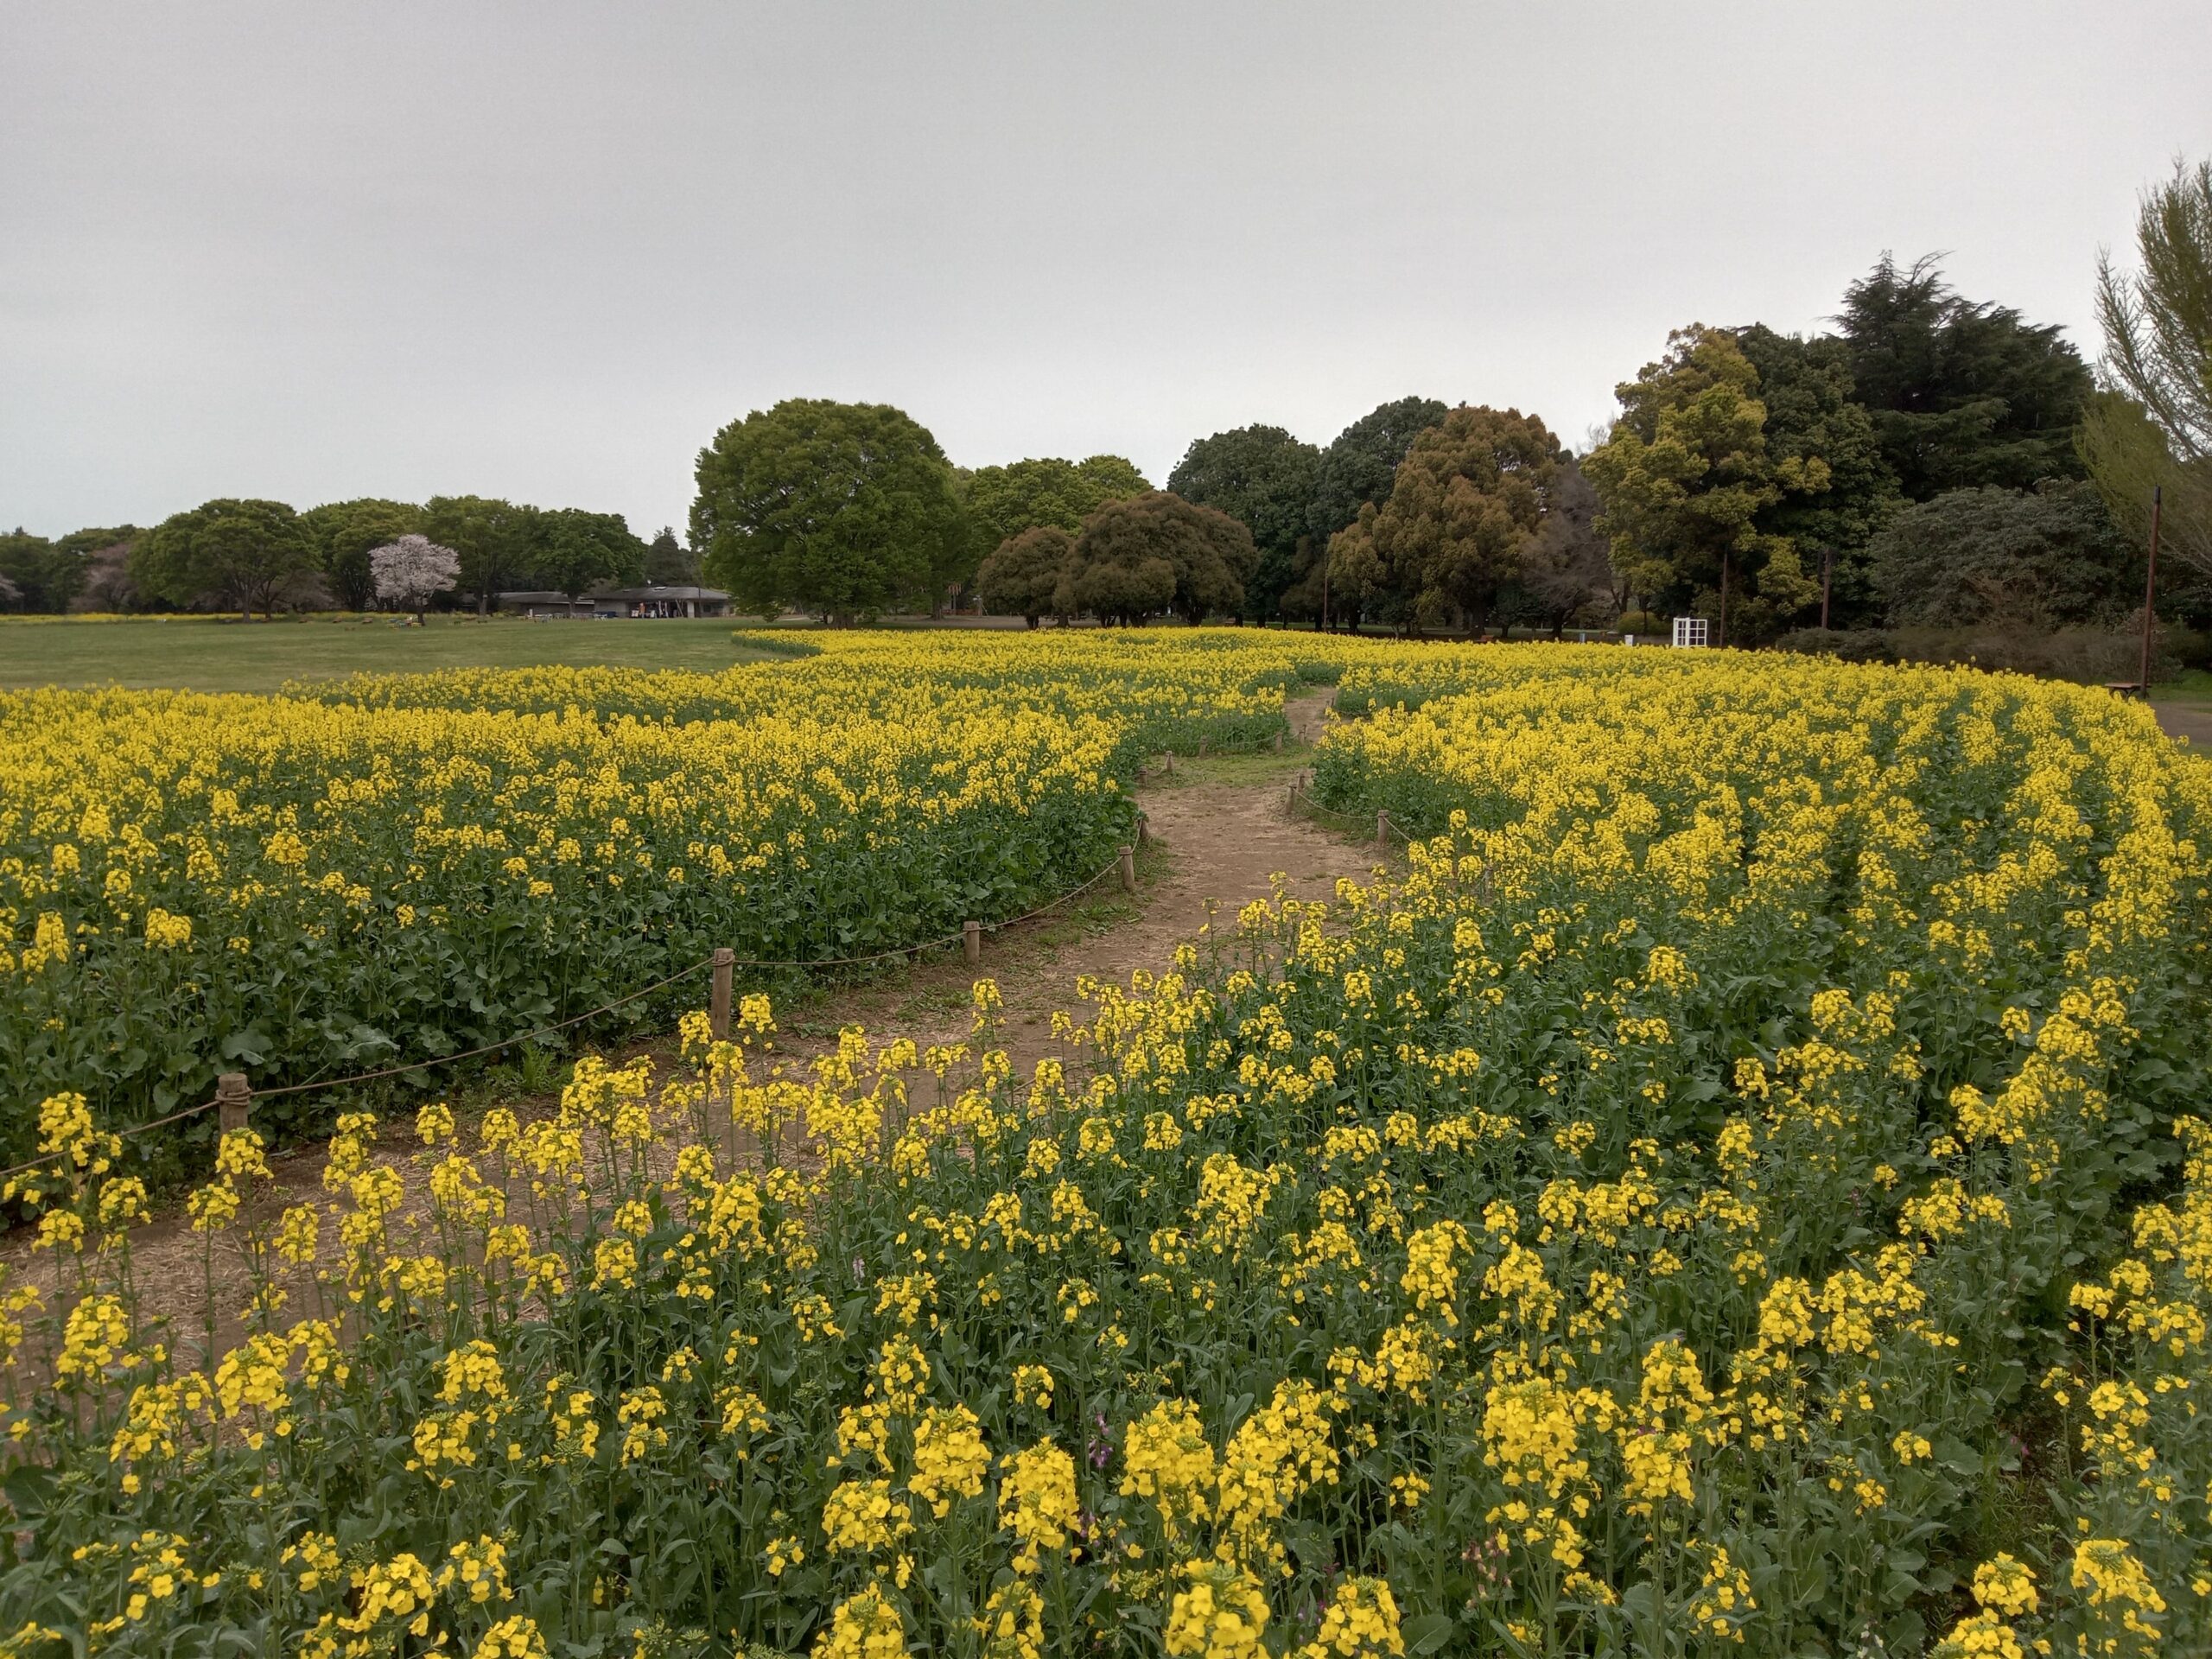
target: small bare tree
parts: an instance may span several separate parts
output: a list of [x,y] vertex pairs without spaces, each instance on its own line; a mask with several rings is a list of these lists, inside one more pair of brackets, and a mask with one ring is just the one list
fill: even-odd
[[370,551],[369,559],[375,592],[379,599],[414,612],[419,623],[432,595],[455,588],[461,564],[460,554],[419,534],[410,534]]
[[2086,407],[2077,440],[2084,461],[2114,517],[2141,543],[2146,540],[2152,492],[2163,488],[2165,553],[2201,581],[2212,577],[2212,160],[2190,168],[2177,161],[2171,178],[2145,193],[2136,230],[2140,270],[2132,274],[2117,270],[2109,254],[2101,257],[2096,305],[2106,349],[2100,372],[2106,391]]

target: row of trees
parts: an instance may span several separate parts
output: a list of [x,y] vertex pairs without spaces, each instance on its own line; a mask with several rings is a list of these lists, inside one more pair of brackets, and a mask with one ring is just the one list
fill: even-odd
[[[1693,325],[1671,335],[1666,354],[1617,390],[1623,412],[1583,464],[1598,492],[1615,570],[1639,608],[1690,608],[1721,620],[1723,636],[1764,638],[1824,607],[1827,620],[1846,624],[1894,620],[1901,605],[1927,620],[1981,620],[1966,612],[2035,603],[2046,622],[2093,620],[2092,612],[2125,607],[2131,554],[2084,480],[2075,435],[2095,387],[2089,370],[2055,327],[2028,323],[2015,310],[1959,296],[1929,259],[1903,269],[1888,258],[1846,291],[1837,333],[1808,339],[1757,324],[1726,329]],[[1984,548],[2021,533],[2082,559],[2054,613],[2055,592],[2024,567],[2017,581],[1996,580],[1986,558],[1978,582],[1949,583],[1953,608],[1932,606],[1923,575],[1948,565],[1961,537]]]
[[226,608],[248,613],[289,606],[366,609],[379,601],[414,609],[413,588],[380,590],[372,554],[413,537],[453,556],[453,581],[430,591],[452,592],[486,611],[500,591],[530,587],[578,596],[603,583],[697,582],[697,561],[668,529],[648,545],[632,534],[621,514],[538,507],[479,496],[444,496],[417,505],[367,497],[298,511],[276,501],[226,498],[208,501],[147,529],[127,526],[84,530],[52,541],[22,531],[0,536],[0,604],[30,611]]
[[[1533,416],[1408,397],[1380,406],[1322,449],[1262,423],[1194,442],[1167,481],[1175,495],[1235,517],[1251,535],[1258,561],[1233,611],[1246,617],[1377,621],[1409,628],[1533,620],[1553,627],[1688,610],[1719,620],[1723,637],[1750,644],[1797,625],[2050,627],[2115,622],[2139,607],[2152,492],[2164,494],[2162,608],[2200,625],[2212,616],[2212,162],[2183,168],[2143,199],[2133,273],[2103,262],[2097,290],[2105,356],[2094,372],[2056,327],[1957,293],[1931,257],[1904,267],[1887,256],[1845,292],[1834,333],[1805,337],[1758,324],[1677,330],[1664,356],[1617,389],[1622,412],[1585,455],[1575,456]],[[1033,616],[1077,602],[1078,545],[1034,536],[986,563],[982,597],[997,608]]]
[[1196,624],[1214,614],[1241,613],[1261,560],[1248,527],[1228,515],[1166,492],[1147,492],[1102,502],[1073,532],[1055,524],[1035,525],[1002,542],[981,564],[976,581],[985,607],[1001,613],[1023,615],[1033,628],[1047,613],[1065,620],[1085,613],[1107,622],[1134,625],[1153,615],[1173,614]]
[[[1125,457],[1035,458],[972,470],[953,467],[927,429],[890,406],[791,399],[726,426],[698,456],[690,537],[709,573],[749,609],[803,608],[840,620],[912,606],[931,610],[975,594],[1001,613],[1039,617],[1103,609],[1084,595],[1114,590],[1113,615],[1185,614],[1202,593],[1211,611],[1255,620],[1319,617],[1328,576],[1321,556],[1330,535],[1385,495],[1414,435],[1446,416],[1442,403],[1409,397],[1376,409],[1323,451],[1271,426],[1246,427],[1195,442],[1161,493]],[[1151,553],[1109,560],[1125,573],[1109,583],[1090,527],[1102,508],[1155,495],[1138,514],[1104,521],[1117,537],[1147,525],[1161,539]],[[1222,536],[1221,517],[1240,525],[1245,540],[1221,556],[1217,575],[1192,550]],[[1159,567],[1179,571],[1173,597],[1160,597]]]
[[2149,495],[2164,490],[2167,542],[2188,578],[2167,590],[2183,615],[2212,617],[2212,162],[2149,192],[2139,221],[2139,270],[2101,268],[2097,297],[2106,348],[2100,379],[2055,327],[1956,293],[1930,258],[1904,267],[1887,257],[1845,291],[1834,333],[1805,337],[1758,324],[1676,330],[1663,355],[1617,389],[1621,413],[1579,456],[1533,415],[1407,397],[1380,405],[1320,448],[1263,423],[1194,441],[1159,492],[1124,458],[1033,459],[972,470],[953,467],[929,430],[892,406],[794,398],[729,423],[698,456],[688,548],[666,530],[648,548],[619,516],[468,497],[336,502],[298,514],[273,501],[214,500],[154,527],[0,537],[0,602],[50,611],[77,602],[266,608],[304,590],[356,607],[377,596],[369,554],[412,534],[453,552],[458,591],[484,607],[500,589],[533,586],[578,595],[602,582],[715,580],[754,612],[798,607],[843,621],[979,595],[995,610],[1027,616],[1173,614],[1452,628],[1534,620],[1559,628],[1686,610],[1719,618],[1723,636],[1747,644],[1801,624],[2112,621],[2138,604]]

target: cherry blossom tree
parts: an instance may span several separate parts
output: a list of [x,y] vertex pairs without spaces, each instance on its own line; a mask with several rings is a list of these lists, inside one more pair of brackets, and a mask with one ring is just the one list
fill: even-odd
[[421,534],[408,534],[371,551],[369,560],[377,597],[414,612],[420,620],[432,595],[455,588],[461,564],[460,555],[454,550],[432,542]]

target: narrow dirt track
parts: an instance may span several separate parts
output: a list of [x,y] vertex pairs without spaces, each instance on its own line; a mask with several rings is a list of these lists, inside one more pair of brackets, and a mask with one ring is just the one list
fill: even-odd
[[1328,696],[1301,698],[1286,707],[1295,741],[1281,756],[1226,757],[1216,762],[1179,760],[1173,774],[1154,773],[1138,792],[1153,842],[1141,891],[1132,902],[1109,893],[1090,918],[1052,918],[990,941],[979,970],[957,961],[927,963],[875,984],[840,991],[807,1003],[784,1041],[785,1052],[803,1056],[834,1045],[836,1028],[857,1024],[874,1035],[910,1035],[918,1044],[957,1042],[969,1035],[969,986],[977,976],[995,980],[1007,1013],[1003,1043],[1020,1076],[1028,1074],[1039,1057],[1064,1052],[1050,1035],[1051,1014],[1058,1009],[1077,1012],[1075,983],[1081,976],[1126,987],[1136,969],[1160,972],[1171,965],[1179,944],[1198,938],[1208,925],[1226,933],[1242,906],[1270,893],[1280,874],[1285,893],[1305,900],[1330,899],[1340,877],[1365,878],[1374,867],[1374,849],[1292,817],[1286,807],[1288,784],[1320,734]]
[[2154,705],[2154,712],[2162,728],[2169,736],[2183,741],[2194,750],[2212,752],[2212,706],[2193,703],[2165,702]]
[[[1280,874],[1285,893],[1306,900],[1332,898],[1338,878],[1365,879],[1376,862],[1372,844],[1326,831],[1289,814],[1287,786],[1320,734],[1329,698],[1323,694],[1287,705],[1294,740],[1281,754],[1176,760],[1173,774],[1153,774],[1137,793],[1152,835],[1136,895],[1122,895],[1111,880],[1065,910],[989,937],[979,969],[956,957],[935,958],[856,985],[825,988],[779,1009],[778,1058],[793,1071],[836,1046],[839,1029],[859,1025],[879,1042],[906,1035],[922,1046],[969,1039],[973,980],[991,977],[1006,1008],[1001,1041],[1020,1077],[1047,1053],[1077,1058],[1052,1035],[1051,1014],[1062,1008],[1084,1018],[1074,987],[1083,976],[1126,987],[1136,969],[1166,970],[1181,942],[1198,938],[1210,923],[1226,934],[1243,905],[1270,894]],[[200,1327],[206,1247],[174,1202],[132,1236],[133,1274],[148,1306],[170,1316],[181,1336]],[[271,1217],[288,1205],[321,1203],[325,1150],[318,1144],[272,1157],[272,1181],[255,1197],[255,1212]],[[242,1264],[222,1245],[214,1270],[226,1327],[247,1294]],[[28,1228],[0,1243],[0,1266],[47,1283],[54,1268],[29,1257]],[[397,1166],[417,1151],[406,1122],[388,1123],[376,1158]],[[551,1112],[556,1102],[545,1096],[502,1100],[526,1118]],[[627,1045],[623,1053],[673,1057],[671,1036]]]

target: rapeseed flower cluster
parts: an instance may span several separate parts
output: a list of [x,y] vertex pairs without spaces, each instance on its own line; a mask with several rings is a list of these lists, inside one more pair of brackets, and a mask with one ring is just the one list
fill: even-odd
[[[208,1248],[238,1248],[255,1293],[209,1345],[148,1316],[129,1274],[130,1194],[86,1105],[55,1090],[42,1120],[73,1173],[50,1184],[38,1295],[0,1300],[8,1456],[42,1496],[0,1575],[1,1652],[150,1654],[224,1638],[283,1651],[1056,1656],[1898,1652],[2185,1654],[2212,1644],[2212,1452],[2201,1428],[2212,1270],[2212,1134],[2197,1119],[2212,776],[2098,694],[1970,674],[1611,652],[1376,648],[1351,665],[1316,772],[1325,798],[1419,831],[1402,863],[1319,905],[1275,895],[1128,985],[1086,984],[1063,1054],[1016,1074],[986,987],[961,1056],[852,1030],[816,1061],[782,1057],[771,1002],[748,1000],[725,1040],[694,1015],[673,1069],[582,1059],[547,1118],[427,1109],[404,1136],[349,1116],[332,1144],[319,1214],[275,1216],[257,1145],[224,1148]],[[1999,1494],[2025,1462],[2050,1476],[2055,1519],[2024,1531]]]

